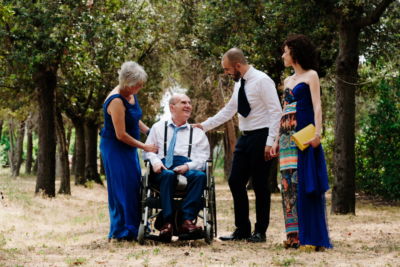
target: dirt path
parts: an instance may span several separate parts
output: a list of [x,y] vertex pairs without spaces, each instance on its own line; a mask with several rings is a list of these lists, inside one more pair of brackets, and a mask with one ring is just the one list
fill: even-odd
[[[143,247],[135,243],[119,242],[108,242],[106,237],[109,227],[106,189],[96,185],[91,188],[72,187],[72,197],[58,196],[54,199],[46,199],[33,196],[34,178],[28,177],[12,180],[3,175],[0,179],[0,189],[5,197],[0,203],[0,266],[175,266],[400,266],[400,208],[389,206],[374,206],[366,201],[359,201],[357,207],[357,216],[338,216],[328,215],[332,242],[335,248],[326,252],[310,253],[283,249],[284,231],[283,218],[279,193],[272,196],[271,222],[267,234],[268,241],[263,244],[252,244],[245,242],[224,243],[217,240],[211,245],[207,245],[203,240],[188,242],[178,241],[168,244],[149,242]],[[217,185],[217,210],[219,235],[230,233],[233,229],[233,216],[231,196],[228,188],[224,183]],[[253,212],[254,208],[254,195],[250,194]],[[251,213],[252,221],[254,223],[254,213]]]

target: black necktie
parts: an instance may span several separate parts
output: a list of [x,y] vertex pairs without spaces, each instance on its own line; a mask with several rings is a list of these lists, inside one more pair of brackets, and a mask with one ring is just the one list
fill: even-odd
[[243,117],[247,117],[251,110],[245,91],[244,87],[245,83],[245,81],[242,77],[241,79],[241,83],[238,94],[238,111]]

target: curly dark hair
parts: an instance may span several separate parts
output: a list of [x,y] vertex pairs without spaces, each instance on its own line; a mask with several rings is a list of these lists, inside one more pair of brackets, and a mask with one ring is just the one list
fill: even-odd
[[290,50],[290,54],[294,62],[299,64],[302,68],[306,70],[310,69],[317,70],[318,68],[318,56],[316,48],[309,38],[307,36],[300,34],[296,34],[292,35],[289,35],[287,39],[283,42],[282,51],[286,45]]

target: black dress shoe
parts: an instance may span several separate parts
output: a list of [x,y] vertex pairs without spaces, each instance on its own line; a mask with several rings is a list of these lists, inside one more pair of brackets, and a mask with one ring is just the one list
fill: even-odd
[[171,223],[168,222],[163,225],[163,226],[160,230],[160,232],[159,237],[160,241],[168,243],[171,242],[172,237],[173,233],[173,227]]
[[251,235],[252,236],[248,238],[248,241],[253,243],[266,242],[266,234],[264,233],[255,232]]
[[249,238],[250,238],[250,234],[244,234],[238,229],[236,229],[231,235],[227,236],[221,236],[218,238],[222,241],[234,241],[245,240]]

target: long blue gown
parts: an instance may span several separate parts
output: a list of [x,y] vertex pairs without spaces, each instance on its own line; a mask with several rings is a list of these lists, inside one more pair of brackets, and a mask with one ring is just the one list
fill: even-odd
[[126,132],[134,138],[138,140],[140,136],[139,127],[139,121],[143,115],[136,96],[134,105],[130,104],[126,99],[119,94],[116,94],[109,97],[103,105],[104,121],[104,126],[100,133],[101,137],[100,148],[107,179],[108,199],[109,205],[110,227],[109,238],[124,239],[133,239],[137,237],[138,229],[140,221],[140,209],[139,211],[140,197],[139,195],[141,171],[136,147],[130,146],[122,142],[117,139],[111,117],[107,112],[107,108],[109,104],[114,98],[121,98],[126,109],[125,114],[125,118]]
[[[315,148],[310,146],[303,151],[298,150],[298,196],[297,205],[299,229],[299,237],[301,245],[309,245],[320,246],[328,248],[332,247],[329,238],[326,214],[325,192],[329,189],[326,165],[322,145]],[[305,127],[311,123],[315,125],[313,107],[310,89],[308,84],[303,82],[296,85],[293,89],[293,93],[296,101],[297,101],[296,112],[297,125],[295,130],[298,131]]]

